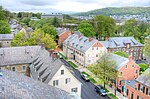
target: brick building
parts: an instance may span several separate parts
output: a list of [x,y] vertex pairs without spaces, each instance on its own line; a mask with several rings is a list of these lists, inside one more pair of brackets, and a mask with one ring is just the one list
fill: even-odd
[[122,82],[122,86],[124,87],[122,91],[123,94],[129,99],[150,99],[150,68],[148,68],[144,73],[140,75],[137,79],[133,80],[126,80]]
[[57,40],[58,38],[57,42],[59,46],[62,46],[63,41],[67,39],[71,34],[72,33],[68,30],[70,29],[62,28],[58,28],[56,29],[57,35]]
[[112,52],[121,51],[125,52],[129,55],[131,55],[134,60],[139,60],[143,59],[143,54],[142,52],[143,44],[142,44],[134,39],[134,37],[111,37],[113,38],[108,38],[108,40],[104,41],[100,41],[104,47],[105,46],[107,48],[108,52]]

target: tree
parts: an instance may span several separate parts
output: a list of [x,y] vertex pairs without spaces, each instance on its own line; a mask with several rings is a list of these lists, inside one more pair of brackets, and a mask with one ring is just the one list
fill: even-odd
[[0,20],[6,20],[6,17],[2,6],[0,6]]
[[115,61],[112,60],[111,55],[110,53],[105,53],[107,52],[103,53],[97,62],[97,63],[92,65],[88,67],[92,72],[93,73],[104,82],[104,87],[105,89],[105,84],[108,83],[108,79],[111,79],[116,80],[117,75],[117,71],[115,69]]
[[77,30],[84,34],[84,36],[91,37],[97,36],[96,35],[96,34],[94,30],[94,27],[88,22],[82,21],[84,22],[82,22],[78,25]]
[[25,17],[21,20],[21,21],[27,25],[29,25],[30,19],[31,18]]
[[100,39],[104,38],[104,41],[106,37],[116,36],[115,35],[115,31],[116,25],[114,19],[111,18],[111,17],[100,15],[94,17],[95,30],[97,34],[99,40],[99,35],[101,38]]
[[50,27],[48,24],[46,24],[42,26],[42,31],[43,31],[48,34],[53,36],[54,38],[55,40],[56,38],[56,31],[55,27],[51,25]]
[[145,41],[144,52],[145,55],[150,58],[150,39],[147,38]]
[[7,21],[1,20],[0,21],[0,34],[10,34],[11,32],[10,26],[9,25]]
[[120,56],[128,58],[130,56],[125,52],[118,51],[113,53],[116,54]]
[[148,65],[143,63],[138,64],[140,67],[140,73],[144,72],[148,67]]
[[52,25],[56,27],[59,27],[61,24],[60,20],[56,17],[54,17],[52,21]]
[[12,46],[30,46],[35,45],[44,44],[45,48],[48,49],[55,49],[56,45],[56,43],[53,38],[54,37],[50,35],[45,33],[40,29],[35,30],[33,33],[27,33],[21,32],[15,35],[14,39],[11,43]]

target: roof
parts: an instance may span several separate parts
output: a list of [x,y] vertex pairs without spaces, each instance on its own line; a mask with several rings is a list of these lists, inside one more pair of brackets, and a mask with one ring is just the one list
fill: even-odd
[[3,75],[4,76],[0,76],[0,99],[5,99],[3,98],[11,99],[9,98],[14,99],[71,99],[71,96],[67,92],[52,86],[42,83],[38,81],[33,80],[33,79],[26,76],[20,73],[15,72],[8,70],[3,69],[1,70],[0,71]]
[[0,34],[0,41],[3,40],[13,40],[14,39],[14,35],[12,34]]
[[56,31],[58,36],[62,34],[62,33],[66,31],[66,28],[56,28]]
[[141,83],[149,87],[150,87],[150,68],[148,68],[144,73],[139,76],[136,80],[137,81],[140,83]]
[[97,42],[99,41],[93,38],[91,39],[93,40],[89,41],[89,38],[82,35],[82,33],[76,31],[76,32],[68,37],[63,43],[76,49],[79,50],[84,53],[85,52],[93,45]]
[[128,58],[123,57],[115,54],[111,54],[111,59],[115,61],[116,62],[115,69],[118,70],[121,68],[129,61]]
[[4,48],[0,48],[0,66],[11,65],[18,64],[22,64],[31,63],[31,61],[35,56],[41,48],[40,46],[24,46],[22,47],[12,47]]
[[136,81],[134,80],[123,80],[121,81],[127,84],[127,85],[135,89],[136,87]]
[[105,41],[101,41],[99,42],[107,48],[111,48],[122,47],[126,47],[126,44],[129,43],[132,45],[130,46],[145,46],[139,42],[138,41],[133,38],[135,37],[113,37]]
[[146,39],[150,39],[150,35],[149,34],[146,38],[145,36]]

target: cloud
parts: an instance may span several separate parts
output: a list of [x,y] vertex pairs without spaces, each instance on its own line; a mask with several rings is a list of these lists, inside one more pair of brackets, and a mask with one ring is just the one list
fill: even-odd
[[130,6],[150,6],[150,0],[121,0],[123,1],[117,0],[0,0],[0,4],[5,8],[6,8],[11,11],[39,11],[41,12],[46,11],[50,13],[52,11],[66,11],[79,12],[83,12],[96,9],[108,7],[113,7]]

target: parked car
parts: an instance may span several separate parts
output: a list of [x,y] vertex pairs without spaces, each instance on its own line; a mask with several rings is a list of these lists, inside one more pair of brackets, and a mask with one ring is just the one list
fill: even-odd
[[86,81],[90,81],[87,75],[83,74],[81,74],[81,78]]
[[99,94],[103,96],[106,96],[107,95],[106,91],[100,86],[98,85],[96,86],[95,87],[95,91]]

